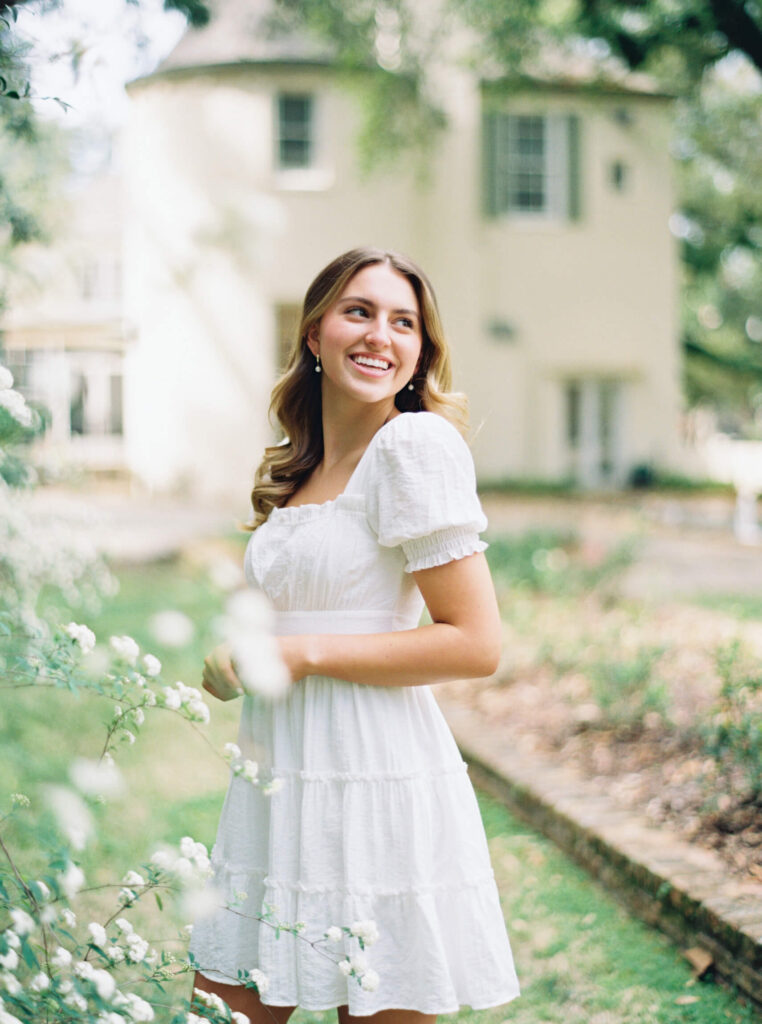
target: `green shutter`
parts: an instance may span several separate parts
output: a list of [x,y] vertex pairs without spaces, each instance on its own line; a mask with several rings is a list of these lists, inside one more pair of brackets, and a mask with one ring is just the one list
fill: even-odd
[[486,216],[493,218],[497,216],[499,212],[498,204],[497,159],[497,136],[499,128],[499,114],[494,111],[484,111],[482,120],[483,142],[482,150],[483,168],[483,209]]
[[582,197],[581,192],[581,163],[580,140],[580,119],[578,115],[568,115],[567,120],[568,162],[568,215],[570,220],[579,220],[581,216]]

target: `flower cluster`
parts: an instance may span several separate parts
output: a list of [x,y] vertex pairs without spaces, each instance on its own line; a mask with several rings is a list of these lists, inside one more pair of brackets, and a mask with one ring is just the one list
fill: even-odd
[[274,776],[267,780],[262,780],[258,763],[253,760],[244,758],[238,745],[234,743],[226,743],[224,749],[224,757],[229,762],[232,774],[258,786],[267,797],[279,792],[283,788],[284,782],[282,777]]
[[191,721],[207,724],[210,719],[210,712],[199,689],[189,686],[178,680],[173,686],[165,686],[159,699],[162,706],[171,710],[180,711]]

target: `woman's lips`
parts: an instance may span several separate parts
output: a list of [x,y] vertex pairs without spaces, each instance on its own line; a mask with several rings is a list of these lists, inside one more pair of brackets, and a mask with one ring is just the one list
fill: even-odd
[[[381,376],[389,372],[392,368],[392,364],[387,360],[381,357],[351,355],[350,359],[354,366],[362,373],[373,377]],[[383,367],[378,365],[370,365],[366,362],[362,362],[358,361],[359,358],[371,360],[375,363],[381,363],[385,364]]]

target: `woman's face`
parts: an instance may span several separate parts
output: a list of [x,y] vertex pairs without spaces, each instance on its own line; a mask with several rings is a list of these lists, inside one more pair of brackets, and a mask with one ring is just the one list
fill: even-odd
[[308,344],[313,355],[320,355],[322,367],[322,395],[324,403],[348,398],[364,403],[389,402],[391,408],[395,395],[408,384],[415,372],[422,349],[422,325],[418,302],[410,280],[385,263],[376,263],[363,268],[350,279],[339,297],[325,312],[320,321],[308,333]]

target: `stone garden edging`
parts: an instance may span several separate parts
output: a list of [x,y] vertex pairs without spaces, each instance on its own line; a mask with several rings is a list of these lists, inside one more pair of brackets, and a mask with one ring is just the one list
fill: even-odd
[[726,865],[712,851],[695,847],[614,802],[594,783],[551,762],[548,756],[513,750],[501,729],[484,714],[439,696],[438,701],[452,730],[474,783],[500,800],[579,863],[641,919],[665,932],[682,947],[701,947],[711,954],[716,972],[756,1003],[762,1006],[762,884],[740,881],[729,875]]

